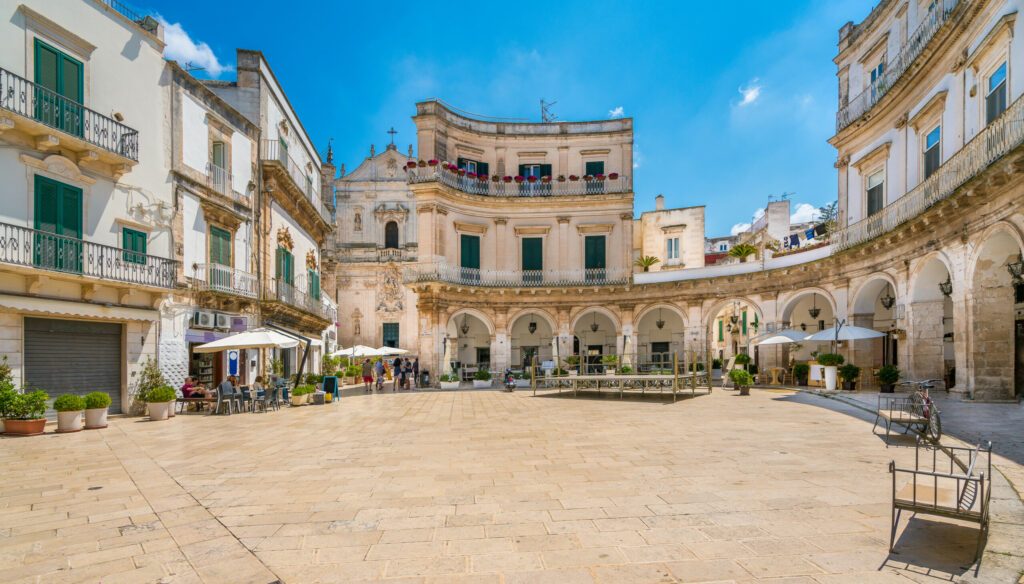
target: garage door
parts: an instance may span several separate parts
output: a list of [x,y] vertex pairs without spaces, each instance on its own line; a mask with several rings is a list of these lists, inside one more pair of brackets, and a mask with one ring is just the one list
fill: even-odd
[[25,379],[27,387],[45,390],[52,398],[65,393],[74,393],[82,395],[95,391],[103,391],[110,395],[112,403],[109,409],[110,413],[121,413],[122,324],[33,318],[25,318]]

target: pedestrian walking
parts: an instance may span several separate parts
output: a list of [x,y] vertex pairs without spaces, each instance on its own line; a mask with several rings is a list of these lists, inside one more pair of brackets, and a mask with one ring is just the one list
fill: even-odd
[[419,368],[419,364],[418,357],[416,357],[413,362],[412,365],[413,381],[413,385],[415,388],[419,388],[420,379],[419,378],[420,373]]
[[401,374],[402,362],[400,357],[396,357],[392,363],[393,373],[393,386],[392,390],[395,391],[399,385]]
[[385,375],[385,366],[382,359],[375,362],[376,382],[376,387],[378,391],[382,391],[383,387]]
[[364,384],[364,392],[367,393],[371,391],[371,385],[373,381],[373,366],[369,358],[365,358],[362,364],[361,371],[362,377]]

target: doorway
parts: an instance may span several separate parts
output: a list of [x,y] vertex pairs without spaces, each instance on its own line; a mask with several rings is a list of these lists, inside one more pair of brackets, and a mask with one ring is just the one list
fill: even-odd
[[587,367],[585,373],[593,373],[598,372],[602,362],[603,349],[603,345],[587,345],[586,360]]
[[536,357],[538,353],[539,347],[535,346],[528,347],[521,347],[520,351],[522,356],[522,366],[524,370],[528,369],[531,365],[533,361],[534,357]]
[[489,368],[490,364],[490,351],[489,347],[476,347],[476,363],[478,367],[485,368]]

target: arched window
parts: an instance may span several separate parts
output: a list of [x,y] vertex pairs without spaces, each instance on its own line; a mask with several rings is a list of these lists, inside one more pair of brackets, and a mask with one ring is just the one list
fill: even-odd
[[385,248],[392,249],[397,249],[399,246],[399,231],[397,222],[393,221],[389,221],[385,226]]

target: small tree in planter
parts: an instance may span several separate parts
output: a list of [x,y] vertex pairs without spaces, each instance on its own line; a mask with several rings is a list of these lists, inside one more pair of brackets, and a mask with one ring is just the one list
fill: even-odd
[[748,397],[750,388],[753,383],[753,378],[748,372],[742,369],[735,369],[729,372],[729,377],[735,386],[739,391],[739,395]]
[[[139,379],[132,412],[140,416],[143,412],[146,404],[154,403],[157,401],[150,398],[148,394],[156,389],[164,387],[167,383],[163,376],[155,359],[149,356],[143,365]],[[177,396],[172,396],[169,400],[173,400]]]
[[58,433],[64,433],[77,432],[82,430],[83,412],[85,408],[85,400],[80,396],[76,394],[64,394],[55,399],[52,405],[53,409],[58,412]]
[[351,364],[345,369],[344,373],[347,383],[354,384],[358,383],[358,379],[361,375],[362,369],[360,365],[356,364]]
[[578,374],[578,367],[581,359],[577,356],[573,355],[567,357],[563,360],[569,375],[573,376]]
[[883,393],[893,393],[895,384],[898,382],[901,372],[895,365],[885,365],[878,370],[878,377],[880,385],[880,391]]
[[822,353],[817,356],[817,362],[825,368],[825,377],[826,389],[833,392],[837,386],[837,370],[838,366],[843,364],[845,358],[841,355],[832,353]]
[[660,259],[655,256],[642,256],[634,261],[634,265],[642,268],[643,272],[649,272],[650,267],[654,266],[655,264],[660,263]]
[[805,363],[798,363],[793,366],[793,371],[796,381],[799,386],[807,386],[810,369],[809,365]]
[[480,369],[474,374],[473,387],[478,389],[489,388],[492,386],[492,377],[490,372],[486,369]]
[[740,263],[745,263],[751,255],[756,255],[757,249],[753,245],[745,243],[741,243],[734,246],[728,251],[728,256],[739,259]]
[[749,354],[741,353],[735,356],[735,365],[741,366],[744,371],[748,371],[748,367],[752,360]]
[[107,420],[108,408],[112,401],[110,396],[105,392],[98,391],[89,393],[85,397],[85,429],[99,429],[107,427]]
[[438,377],[441,389],[449,390],[458,389],[460,385],[457,375],[453,374],[443,374]]
[[37,390],[32,392],[20,393],[15,392],[12,399],[8,402],[5,418],[5,434],[9,435],[28,436],[42,434],[44,431],[46,420],[44,416],[47,406],[48,395],[43,391]]
[[838,372],[842,379],[843,385],[843,389],[849,391],[854,391],[856,388],[856,383],[859,377],[861,369],[857,366],[852,364],[845,364],[838,368]]
[[605,368],[605,373],[608,375],[614,375],[616,367],[618,363],[618,357],[615,355],[604,355],[601,361]]
[[151,421],[160,421],[167,420],[173,407],[173,404],[176,398],[176,393],[173,387],[163,385],[147,392],[144,399],[147,404],[149,415]]

